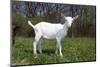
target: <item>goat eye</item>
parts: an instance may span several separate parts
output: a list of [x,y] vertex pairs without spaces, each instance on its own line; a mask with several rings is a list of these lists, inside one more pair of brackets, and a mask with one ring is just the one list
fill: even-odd
[[67,21],[66,19],[65,21]]

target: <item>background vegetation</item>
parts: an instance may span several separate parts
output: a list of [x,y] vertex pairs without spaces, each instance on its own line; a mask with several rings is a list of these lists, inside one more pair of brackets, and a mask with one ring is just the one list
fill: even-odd
[[[12,39],[16,41],[13,43],[12,44],[12,65],[19,65],[36,64],[40,64],[55,63],[72,62],[89,61],[95,61],[96,59],[96,40],[95,42],[96,36],[96,7],[94,6],[76,5],[64,4],[46,3],[32,2],[16,1],[12,1],[12,5],[11,8],[12,12],[11,16],[12,22],[11,21],[12,27]],[[35,34],[33,29],[28,25],[27,21],[30,20],[31,20],[34,25],[42,21],[46,21],[52,23],[59,23],[63,24],[64,23],[64,19],[61,17],[61,13],[62,13],[66,16],[70,16],[75,17],[73,16],[79,15],[79,18],[73,23],[71,28],[69,29],[67,37],[64,37],[66,38],[62,40],[62,44],[64,57],[61,58],[61,57],[55,55],[55,46],[56,42],[53,40],[45,40],[45,41],[42,45],[43,50],[43,54],[39,54],[37,58],[34,58],[33,52],[33,48],[32,43],[33,43]]]
[[[69,36],[73,37],[82,36],[86,36],[95,37],[96,33],[95,30],[96,32],[96,10],[95,6],[91,6],[79,5],[62,4],[48,3],[31,2],[16,1],[13,1],[12,4],[12,23],[16,26],[18,27],[16,31],[18,31],[15,33],[19,35],[24,34],[23,36],[32,36],[30,35],[35,34],[31,32],[33,31],[29,25],[28,27],[27,21],[30,20],[31,20],[33,24],[39,23],[41,21],[46,21],[52,23],[64,23],[64,19],[61,17],[61,13],[62,13],[66,16],[70,16],[75,17],[73,16],[79,15],[79,17],[73,24],[70,30],[69,31],[68,37]],[[19,31],[20,29],[20,33]],[[72,35],[69,35],[70,34]]]

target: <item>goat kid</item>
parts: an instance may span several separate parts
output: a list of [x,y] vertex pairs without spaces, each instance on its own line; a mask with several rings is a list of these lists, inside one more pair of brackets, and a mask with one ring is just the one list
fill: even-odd
[[64,19],[65,19],[65,23],[63,24],[56,24],[45,22],[41,22],[35,25],[32,24],[31,21],[28,21],[28,23],[32,28],[33,26],[33,28],[35,32],[35,41],[33,43],[33,50],[35,51],[33,51],[36,56],[37,54],[37,44],[39,48],[40,49],[38,49],[40,53],[42,53],[41,44],[43,40],[43,38],[50,39],[56,39],[57,43],[56,45],[56,49],[55,53],[57,54],[58,53],[58,49],[59,51],[60,56],[63,56],[62,53],[61,41],[67,34],[69,26],[70,28],[74,20],[76,20],[78,17],[78,15],[74,17],[67,17],[63,15]]

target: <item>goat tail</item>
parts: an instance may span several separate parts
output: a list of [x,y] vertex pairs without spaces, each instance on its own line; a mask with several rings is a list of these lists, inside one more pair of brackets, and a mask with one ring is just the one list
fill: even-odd
[[31,27],[35,28],[35,26],[30,22],[32,21],[28,20],[28,23]]

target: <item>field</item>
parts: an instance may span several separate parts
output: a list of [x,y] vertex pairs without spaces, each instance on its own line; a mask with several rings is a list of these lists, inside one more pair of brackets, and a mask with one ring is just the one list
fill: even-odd
[[42,54],[38,54],[37,58],[36,59],[33,53],[33,49],[32,44],[34,40],[34,37],[16,37],[15,42],[15,44],[12,44],[12,49],[11,47],[12,55],[12,65],[20,65],[35,64],[46,64],[50,63],[48,64],[55,63],[63,63],[67,62],[65,63],[74,62],[89,61],[95,61],[96,59],[96,45],[95,38],[80,37],[74,38],[64,38],[62,41],[62,47],[63,57],[57,56],[55,53],[55,47],[56,41],[54,40],[44,40],[43,45],[42,43],[42,47],[43,53]]

